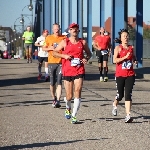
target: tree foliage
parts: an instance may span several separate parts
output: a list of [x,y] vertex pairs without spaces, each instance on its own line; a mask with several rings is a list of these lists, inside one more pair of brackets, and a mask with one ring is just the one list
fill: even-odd
[[143,38],[146,39],[150,39],[150,29],[149,28],[145,28],[143,31]]
[[[131,26],[132,25],[128,25],[128,30],[130,35],[129,39],[131,40],[135,40],[136,36],[136,29]],[[148,28],[143,28],[143,39],[150,39],[150,29]]]

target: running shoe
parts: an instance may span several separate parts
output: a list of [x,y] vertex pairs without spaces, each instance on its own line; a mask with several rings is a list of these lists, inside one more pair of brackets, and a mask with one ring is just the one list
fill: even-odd
[[60,102],[61,101],[56,100],[55,107],[56,108],[60,108],[61,107]]
[[41,80],[42,74],[39,74],[38,79],[39,80]]
[[129,116],[131,115],[127,115],[125,118],[125,123],[130,123],[134,120]]
[[73,117],[71,117],[71,122],[72,124],[76,124],[77,122],[77,121],[76,117],[71,116]]
[[29,63],[29,59],[27,59],[27,63]]
[[104,82],[107,82],[108,81],[108,77],[104,77]]
[[103,77],[101,75],[100,80],[100,82],[103,82]]
[[112,114],[115,116],[117,116],[117,108],[113,106]]
[[60,103],[61,102],[57,100],[56,95],[55,98],[53,101],[52,106],[53,108],[57,108],[61,107]]
[[70,119],[71,117],[71,110],[70,109],[66,109],[65,111],[65,115],[66,119]]
[[45,82],[47,82],[49,78],[50,77],[45,77]]

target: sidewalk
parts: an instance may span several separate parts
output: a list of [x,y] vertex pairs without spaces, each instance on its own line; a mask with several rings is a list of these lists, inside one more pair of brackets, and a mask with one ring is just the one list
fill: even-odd
[[[150,59],[144,59],[143,62],[143,68],[134,68],[136,73],[136,76],[139,78],[143,78],[149,80],[150,78]],[[96,58],[92,59],[90,59],[89,62],[89,64],[96,66],[98,66],[98,63]],[[109,62],[108,63],[109,69],[114,70],[116,69],[116,65],[111,63],[109,59]]]

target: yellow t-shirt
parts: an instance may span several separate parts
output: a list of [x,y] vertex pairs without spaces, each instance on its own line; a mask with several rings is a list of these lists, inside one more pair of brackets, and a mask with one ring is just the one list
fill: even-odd
[[[46,38],[44,46],[47,47],[52,46],[56,44],[56,45],[60,43],[62,40],[66,38],[66,36],[62,35],[57,36],[53,35],[48,35]],[[54,64],[58,63],[61,63],[61,58],[57,58],[53,56],[53,50],[50,50],[48,53],[48,63],[56,63]],[[60,52],[61,54],[61,51]]]
[[28,32],[30,31],[25,31],[22,37],[26,38],[25,39],[25,43],[29,44],[33,43],[34,33],[32,31]]

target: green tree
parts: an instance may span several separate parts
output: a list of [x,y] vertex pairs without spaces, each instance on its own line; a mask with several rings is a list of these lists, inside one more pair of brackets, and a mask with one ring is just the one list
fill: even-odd
[[[130,25],[128,25],[128,30],[130,35],[129,39],[133,41],[135,40],[136,36],[136,29],[134,28]],[[143,39],[150,39],[150,29],[148,28],[143,28]]]
[[128,29],[129,33],[130,37],[129,35],[129,40],[135,41],[133,40],[135,40],[136,32],[135,28],[134,28],[130,25],[128,25]]
[[144,30],[143,28],[143,39],[150,39],[150,29],[149,28],[145,28]]

